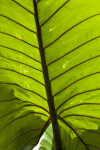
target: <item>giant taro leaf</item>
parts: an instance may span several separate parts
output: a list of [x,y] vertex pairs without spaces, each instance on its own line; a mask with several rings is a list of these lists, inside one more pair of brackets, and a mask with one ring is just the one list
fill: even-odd
[[[52,98],[54,100],[55,108],[57,112],[61,134],[61,138],[63,149],[70,150],[96,150],[100,149],[100,0],[59,0],[37,0],[36,3],[32,0],[1,0],[0,3],[0,150],[31,150],[37,143],[50,123],[50,116],[48,104],[47,89],[48,85],[45,84],[42,52],[45,53],[46,67],[48,70],[49,83],[51,84]],[[37,7],[38,19],[34,9],[36,6]],[[41,53],[40,51],[41,43],[44,46]],[[36,33],[41,31],[42,38]],[[39,24],[37,28],[37,23]]]

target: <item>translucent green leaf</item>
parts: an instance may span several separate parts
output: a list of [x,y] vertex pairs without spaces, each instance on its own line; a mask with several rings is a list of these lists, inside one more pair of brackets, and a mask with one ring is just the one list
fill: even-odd
[[[62,146],[64,150],[96,150],[100,149],[100,0],[60,0],[62,1],[54,0],[24,0],[26,1],[18,0],[2,0],[0,3],[0,150],[30,150],[36,145],[48,126],[53,117],[55,116],[59,123],[61,135]],[[52,110],[57,113],[51,115]],[[55,108],[49,104],[54,103]],[[53,130],[55,127],[53,124]],[[52,150],[50,148],[46,150]]]
[[40,140],[39,146],[39,150],[48,150],[48,149],[52,150],[56,149],[54,147],[54,140],[53,136],[52,125],[50,124],[49,126],[42,136]]
[[34,11],[33,2],[28,0],[24,2],[8,0],[3,0],[0,4],[0,149],[15,150],[20,149],[28,150],[33,148],[37,143],[44,129],[44,127],[49,117],[46,92],[45,89],[44,81],[41,64],[38,41],[37,36],[36,25],[34,15]]

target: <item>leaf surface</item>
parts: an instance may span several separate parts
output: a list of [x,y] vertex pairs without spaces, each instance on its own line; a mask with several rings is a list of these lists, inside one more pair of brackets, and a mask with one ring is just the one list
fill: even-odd
[[[100,0],[63,0],[59,1],[55,0],[37,0],[37,5],[39,24],[41,30],[43,49],[45,53],[46,64],[48,68],[48,74],[51,85],[52,96],[54,99],[55,108],[57,112],[61,133],[63,148],[67,150],[96,150],[100,149],[100,81],[100,8]],[[0,138],[0,149],[15,150],[31,150],[36,145],[49,123],[49,111],[45,86],[41,57],[39,47],[35,17],[34,5],[32,0],[21,1],[17,0],[3,0],[0,5]]]
[[59,2],[55,1],[47,1],[43,0],[38,3],[38,7],[43,41],[46,57],[46,61],[48,66],[49,74],[50,82],[51,80],[52,91],[54,98],[55,106],[59,117],[62,130],[62,138],[64,142],[63,145],[65,145],[65,149],[72,150],[78,150],[76,149],[87,150],[85,149],[91,150],[100,149],[100,134],[99,130],[100,126],[100,82],[100,25],[100,0],[93,1],[95,0],[90,1],[90,0],[85,1],[81,0],[73,0],[65,1],[63,0]]
[[33,1],[28,0],[24,2],[8,0],[9,1],[3,0],[0,5],[0,138],[0,149],[13,150],[20,150],[24,149],[25,150],[32,149],[37,143],[41,135],[45,128],[46,123],[49,118],[49,112],[47,103],[47,99],[44,82],[43,74],[41,65],[41,61],[38,42],[37,36],[36,25],[34,16],[34,12]]
[[39,150],[48,150],[46,149],[54,150],[55,149],[54,146],[54,140],[53,136],[52,125],[50,124],[42,136],[40,140],[39,146]]

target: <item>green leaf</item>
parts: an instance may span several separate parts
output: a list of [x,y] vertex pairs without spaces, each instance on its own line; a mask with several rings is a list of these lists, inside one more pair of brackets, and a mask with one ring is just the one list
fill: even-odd
[[52,125],[50,124],[48,128],[46,130],[42,136],[40,140],[39,146],[39,150],[50,150],[48,149],[52,150],[55,150],[54,145],[54,140],[53,136]]
[[[0,4],[0,150],[30,150],[36,145],[51,121],[53,127],[53,131],[57,133],[58,130],[57,119],[60,126],[62,146],[64,150],[96,150],[100,149],[100,74],[100,0],[60,0],[62,1],[54,0],[27,0],[23,1],[17,0],[3,0]],[[57,126],[54,125],[54,118]],[[58,134],[58,139],[60,139],[59,132]],[[55,138],[57,141],[57,136],[56,134]]]
[[36,32],[36,27],[34,15],[33,2],[28,0],[20,3],[16,1],[9,0],[5,0],[0,3],[0,138],[0,149],[15,150],[20,149],[28,150],[33,148],[37,144],[40,137],[45,128],[45,125],[49,118],[47,99],[45,88],[44,81],[41,64],[38,41]]

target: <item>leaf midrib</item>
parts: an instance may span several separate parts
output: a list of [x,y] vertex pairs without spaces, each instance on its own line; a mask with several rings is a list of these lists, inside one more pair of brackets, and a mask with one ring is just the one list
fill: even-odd
[[60,133],[59,128],[57,115],[54,104],[54,99],[52,95],[51,84],[49,79],[48,68],[46,62],[45,53],[42,40],[41,29],[39,22],[38,12],[37,8],[37,4],[35,0],[33,0],[34,9],[35,13],[34,17],[35,15],[35,17],[37,32],[38,41],[39,45],[39,49],[41,58],[41,63],[43,71],[44,79],[45,83],[45,87],[47,95],[48,103],[50,114],[52,124],[54,136],[55,142],[55,146],[57,150],[62,150],[62,145]]

